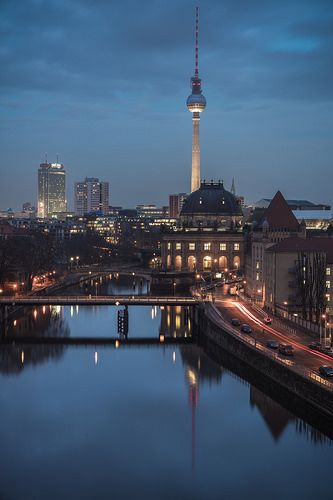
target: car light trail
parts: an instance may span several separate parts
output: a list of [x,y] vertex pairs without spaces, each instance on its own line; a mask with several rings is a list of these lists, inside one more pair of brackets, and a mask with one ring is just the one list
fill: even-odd
[[276,336],[285,342],[293,345],[299,349],[321,358],[327,361],[327,360],[332,362],[332,357],[328,356],[323,353],[317,352],[289,338],[273,328],[267,325],[260,320],[252,313],[242,304],[238,302],[234,302],[234,304],[247,318],[251,320],[257,325]]

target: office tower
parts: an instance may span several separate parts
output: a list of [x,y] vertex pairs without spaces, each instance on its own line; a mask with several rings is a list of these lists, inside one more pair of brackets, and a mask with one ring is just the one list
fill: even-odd
[[170,218],[178,218],[184,202],[188,194],[184,193],[179,193],[177,194],[173,194],[169,195],[169,214]]
[[92,213],[101,212],[107,215],[109,208],[109,182],[100,182],[98,178],[90,178],[86,177],[84,181],[75,183],[74,190],[75,213],[81,216],[87,213]]
[[196,28],[195,35],[196,33],[195,56],[195,71],[194,75],[191,79],[191,84],[192,92],[186,102],[188,110],[192,113],[193,130],[192,143],[192,164],[191,187],[191,192],[192,192],[200,188],[200,150],[199,135],[200,113],[206,108],[206,98],[202,95],[201,84],[201,80],[199,77],[198,52],[198,7],[196,7]]
[[57,162],[55,163],[49,163],[45,162],[40,164],[38,171],[38,217],[43,218],[50,217],[55,214],[61,212],[65,212],[67,209],[67,205],[65,189],[66,176],[66,172],[63,164]]

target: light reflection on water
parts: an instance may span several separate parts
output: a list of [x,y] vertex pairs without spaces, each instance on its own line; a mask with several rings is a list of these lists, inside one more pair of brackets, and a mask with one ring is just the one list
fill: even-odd
[[[19,346],[15,345],[2,346],[0,362],[1,448],[2,479],[0,489],[0,498],[60,499],[158,498],[224,499],[252,498],[331,498],[330,476],[332,451],[329,440],[265,394],[224,367],[214,362],[196,345],[148,347],[129,347],[121,344],[117,347],[66,347],[58,345]],[[36,319],[32,311],[10,326],[9,336],[16,329],[40,335],[81,336],[88,334],[117,336],[115,308],[52,308],[37,308]],[[189,317],[183,308],[130,307],[129,336],[184,336],[190,333]]]

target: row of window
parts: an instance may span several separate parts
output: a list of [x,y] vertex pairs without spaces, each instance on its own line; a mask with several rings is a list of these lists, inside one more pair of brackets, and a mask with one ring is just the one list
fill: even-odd
[[[206,243],[203,243],[203,249],[209,252],[212,248],[212,243],[208,242],[204,242]],[[197,243],[188,243],[188,250],[192,251],[196,250]],[[227,249],[227,244],[225,243],[220,243],[219,246],[219,250],[222,251],[226,251]],[[181,250],[183,244],[179,242],[175,242],[175,249],[177,250]],[[234,243],[233,246],[233,250],[239,251],[240,249],[240,244],[238,243]],[[167,246],[168,250],[171,250],[171,242],[168,242]]]

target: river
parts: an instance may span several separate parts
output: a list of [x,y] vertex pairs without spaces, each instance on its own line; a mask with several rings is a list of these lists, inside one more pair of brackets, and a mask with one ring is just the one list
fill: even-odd
[[[118,349],[113,346],[16,345],[2,346],[0,362],[1,412],[0,442],[1,472],[0,499],[49,499],[226,499],[332,499],[331,473],[333,453],[332,441],[320,431],[240,376],[231,358],[224,364],[216,363],[192,340],[190,317],[183,308],[129,307],[128,338],[158,338],[161,333],[173,337],[186,337],[190,343],[182,345],[120,345]],[[12,321],[4,333],[8,336],[31,334],[38,336],[117,337],[117,307],[79,307],[29,308]],[[71,293],[108,293],[147,293],[147,285],[137,280],[134,288],[131,278],[116,280],[112,279],[75,289]]]

